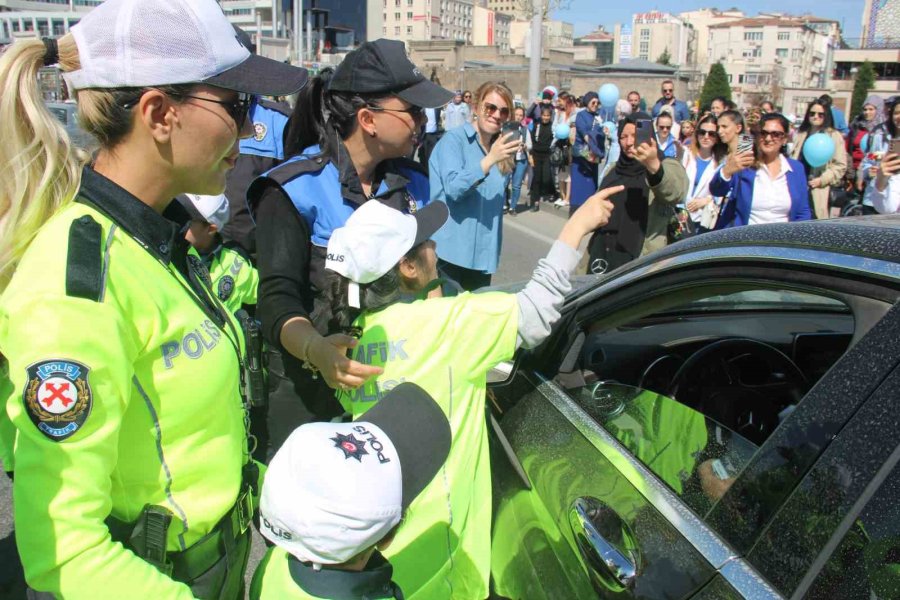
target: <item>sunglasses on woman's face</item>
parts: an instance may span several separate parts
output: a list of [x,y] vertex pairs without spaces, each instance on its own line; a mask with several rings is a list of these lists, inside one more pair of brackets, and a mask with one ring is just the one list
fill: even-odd
[[763,139],[770,138],[776,141],[784,139],[785,135],[784,131],[768,130],[762,130],[760,133],[760,137]]
[[714,137],[717,135],[717,131],[713,130],[712,130],[701,129],[696,132],[697,137]]
[[500,117],[504,119],[508,118],[509,114],[509,109],[506,107],[499,107],[491,103],[486,102],[483,109],[485,116],[490,116],[499,111]]
[[471,99],[471,95],[470,94],[466,94],[462,97],[465,99]]
[[825,116],[825,113],[820,111],[810,111],[810,117],[818,117],[820,118]]

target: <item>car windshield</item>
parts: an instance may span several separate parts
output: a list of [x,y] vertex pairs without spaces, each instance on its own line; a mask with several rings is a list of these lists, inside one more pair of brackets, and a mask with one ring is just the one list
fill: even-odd
[[700,516],[704,516],[722,496],[756,451],[757,447],[746,439],[701,413],[673,399],[651,391],[617,383],[601,382],[569,390],[570,394],[586,412],[619,441],[625,448],[648,468]]

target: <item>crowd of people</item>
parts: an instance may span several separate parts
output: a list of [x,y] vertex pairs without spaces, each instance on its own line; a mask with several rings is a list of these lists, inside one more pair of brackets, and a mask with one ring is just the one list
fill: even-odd
[[[551,88],[525,107],[501,81],[454,93],[423,77],[398,41],[380,39],[357,47],[339,66],[310,78],[305,70],[256,56],[249,36],[229,24],[215,0],[106,0],[59,39],[17,41],[0,55],[0,118],[8,125],[0,159],[0,457],[14,487],[16,540],[29,598],[242,598],[252,529],[257,526],[270,547],[253,575],[250,598],[487,598],[490,578],[491,481],[486,418],[486,375],[493,366],[550,335],[587,239],[589,270],[604,273],[685,236],[728,227],[834,216],[834,189],[846,185],[879,213],[899,210],[898,101],[872,98],[848,128],[826,96],[811,104],[798,130],[768,102],[743,114],[724,97],[696,116],[667,80],[650,109],[635,90],[605,107],[593,90],[580,96]],[[569,211],[558,237],[521,292],[469,292],[489,285],[500,261],[504,215],[515,216],[524,193],[532,211],[543,202]],[[42,102],[38,70],[58,66],[76,97],[81,123],[100,145],[90,157],[74,146]],[[289,414],[306,415],[284,440],[270,439],[266,414],[276,402]],[[803,148],[820,134],[831,137],[836,150],[820,165]],[[293,108],[276,99],[297,94]]]
[[[809,104],[803,117],[791,122],[768,100],[740,109],[728,98],[714,97],[705,108],[676,98],[674,81],[665,80],[660,87],[661,95],[649,109],[639,92],[633,90],[609,106],[603,106],[595,92],[578,95],[548,86],[528,108],[519,102],[512,106],[512,121],[519,126],[512,139],[520,141],[510,168],[498,168],[497,177],[509,173],[505,184],[495,178],[494,198],[506,191],[505,215],[517,215],[525,188],[530,209],[537,211],[542,202],[573,211],[597,189],[603,189],[610,173],[630,171],[635,176],[646,165],[643,159],[635,166],[637,144],[630,134],[647,128],[659,160],[674,159],[666,171],[685,171],[686,183],[661,195],[649,193],[648,182],[628,189],[645,188],[640,201],[634,196],[607,225],[596,235],[590,262],[592,270],[613,268],[669,243],[689,236],[734,226],[896,212],[900,203],[897,162],[900,145],[897,129],[900,124],[900,97],[868,96],[860,113],[850,123],[827,93]],[[833,148],[822,163],[807,160],[807,140],[819,147],[826,136]],[[625,127],[630,131],[623,145]],[[478,116],[475,108],[467,112]]]

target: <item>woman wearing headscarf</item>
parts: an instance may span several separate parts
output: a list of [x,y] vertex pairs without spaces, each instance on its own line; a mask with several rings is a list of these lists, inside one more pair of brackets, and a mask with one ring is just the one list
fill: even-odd
[[597,118],[599,106],[599,96],[593,92],[589,92],[583,96],[584,109],[576,114],[575,125],[576,132],[573,147],[573,157],[570,176],[571,181],[570,204],[570,215],[593,194],[597,191],[597,179],[599,163],[605,154],[604,139],[602,128]]
[[863,189],[865,183],[863,174],[860,170],[860,166],[867,153],[873,151],[876,134],[874,133],[884,121],[884,99],[878,96],[871,95],[866,98],[861,112],[850,125],[850,132],[846,139],[846,147],[848,154],[848,163],[852,160],[852,165],[848,164],[848,171],[852,171],[858,189]]
[[666,235],[668,224],[673,214],[673,207],[686,196],[689,183],[684,167],[675,159],[665,158],[652,138],[639,146],[635,144],[636,122],[641,119],[650,120],[648,113],[638,112],[627,116],[620,121],[617,128],[621,155],[602,180],[600,190],[620,185],[625,188],[609,198],[614,207],[610,221],[595,232],[589,243],[589,272],[598,273],[607,272],[666,245]]

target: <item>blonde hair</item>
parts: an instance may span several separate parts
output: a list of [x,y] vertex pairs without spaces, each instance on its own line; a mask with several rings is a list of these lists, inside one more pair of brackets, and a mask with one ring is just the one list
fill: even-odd
[[[80,186],[82,169],[90,157],[74,146],[61,124],[46,108],[38,83],[38,73],[44,62],[46,47],[41,40],[16,41],[0,55],[0,123],[4,124],[4,143],[0,145],[0,293],[6,288],[19,262],[41,226],[54,214],[73,200]],[[98,140],[101,148],[108,149],[120,143],[133,127],[133,112],[123,106],[123,100],[133,95],[138,88],[117,89],[86,89],[77,92],[79,125]],[[60,71],[70,72],[80,68],[77,46],[71,33],[57,39]],[[192,85],[155,87],[165,93],[176,95]]]
[[[59,208],[71,202],[80,184],[81,169],[88,156],[74,147],[61,124],[46,108],[38,84],[38,71],[43,65],[45,46],[39,39],[14,42],[0,57],[0,120],[3,124],[5,141],[0,146],[0,293],[6,288],[19,261],[38,230]],[[71,33],[58,39],[60,69],[70,71],[79,68],[77,49]]]
[[[504,85],[498,82],[487,82],[478,87],[474,95],[476,110],[481,112],[481,105],[485,97],[492,93],[496,93],[502,97],[512,116],[514,108],[513,96],[510,90]],[[514,170],[515,164],[515,156],[502,160],[497,164],[499,171],[505,175],[510,173]]]

